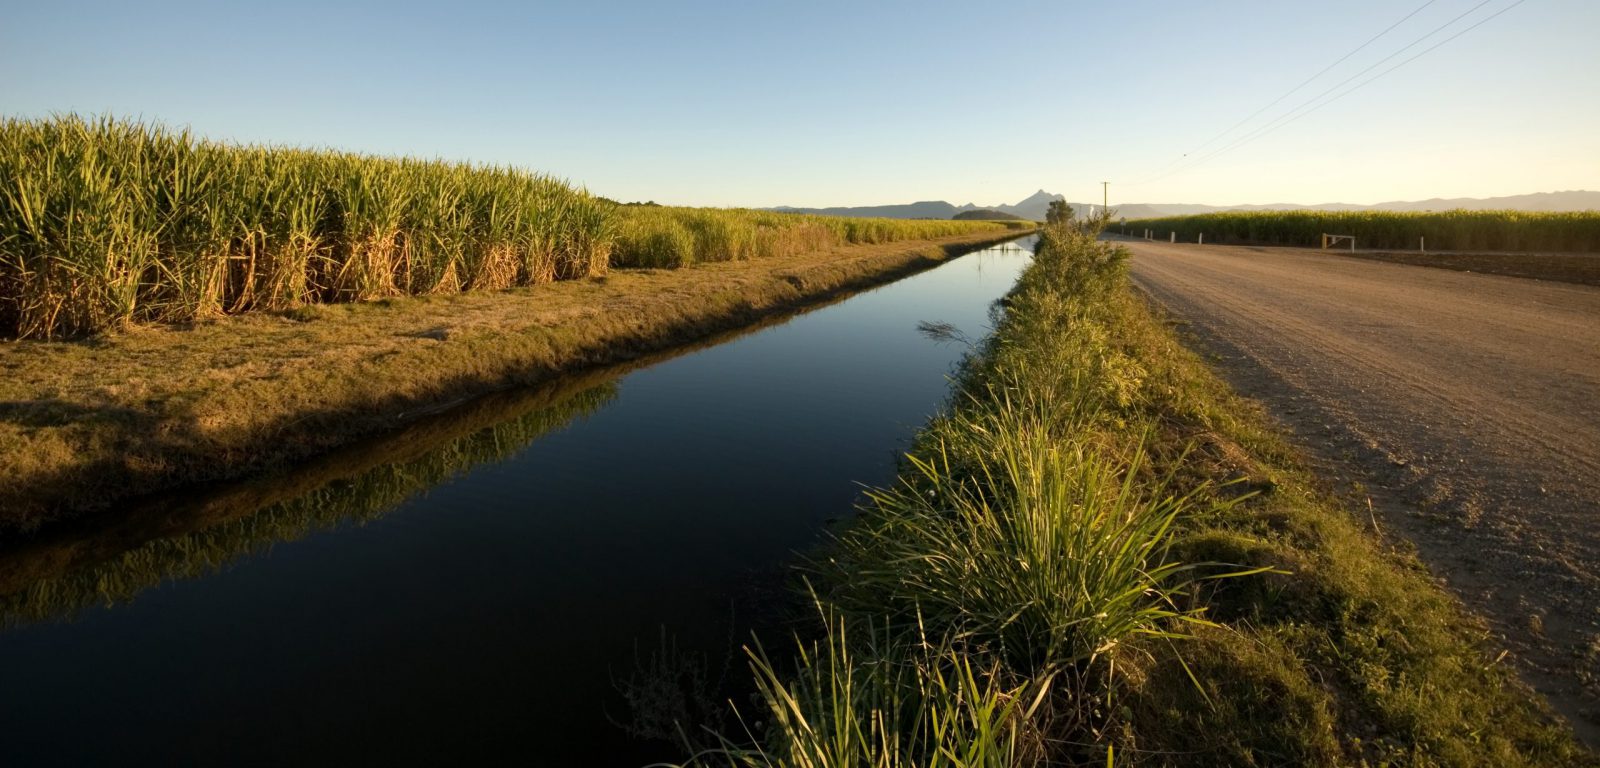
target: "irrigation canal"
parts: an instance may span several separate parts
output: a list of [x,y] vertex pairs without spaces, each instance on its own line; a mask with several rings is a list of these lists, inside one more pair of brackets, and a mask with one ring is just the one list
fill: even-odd
[[0,547],[0,765],[631,764],[680,758],[670,746],[629,737],[619,723],[641,727],[623,695],[663,663],[680,683],[745,679],[742,644],[757,630],[771,648],[784,649],[787,567],[835,521],[849,516],[862,484],[886,484],[915,430],[942,405],[964,345],[926,337],[919,322],[950,323],[975,340],[988,332],[991,308],[1028,262],[1031,238],[976,253],[782,323],[652,364],[483,399],[286,473],[151,502]]

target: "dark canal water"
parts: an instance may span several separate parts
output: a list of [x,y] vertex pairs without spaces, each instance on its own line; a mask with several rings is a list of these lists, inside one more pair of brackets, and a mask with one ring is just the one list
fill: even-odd
[[688,658],[703,660],[709,678],[745,679],[739,648],[755,629],[783,648],[774,605],[790,600],[779,586],[796,553],[817,543],[831,520],[848,517],[862,484],[887,484],[911,435],[945,401],[950,371],[966,348],[919,334],[919,321],[950,322],[974,339],[988,331],[990,309],[1027,263],[1031,239],[968,255],[935,269],[727,342],[627,371],[603,373],[483,400],[280,476],[190,494],[0,547],[0,765],[633,765],[682,757],[669,745],[634,739],[617,724],[634,722],[621,692],[666,639]]

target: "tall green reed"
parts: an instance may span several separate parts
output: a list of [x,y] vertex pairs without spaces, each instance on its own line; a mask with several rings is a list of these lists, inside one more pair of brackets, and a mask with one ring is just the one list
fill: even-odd
[[851,612],[877,612],[900,624],[919,622],[967,646],[993,649],[1018,670],[1049,671],[1064,665],[1088,665],[1113,652],[1119,644],[1139,635],[1170,635],[1173,622],[1191,618],[1173,598],[1183,587],[1186,568],[1165,558],[1175,519],[1195,505],[1191,496],[1171,493],[1164,482],[1147,477],[1148,465],[1141,447],[1128,456],[1113,455],[1101,440],[1062,434],[1050,425],[1058,405],[1023,391],[997,391],[995,401],[953,415],[935,427],[938,453],[928,457],[910,456],[911,474],[898,486],[868,493],[868,507],[858,525],[841,538],[832,562],[821,573],[844,569],[829,580],[838,587],[829,597]]
[[393,295],[504,287],[601,274],[609,263],[614,232],[610,205],[553,178],[505,168],[203,141],[156,124],[64,115],[41,120],[0,119],[0,335],[45,338],[98,332],[128,321],[182,322],[226,312],[293,307],[303,302],[363,300]]
[[842,245],[940,237],[1002,227],[990,222],[851,220],[754,211],[621,207],[550,177],[505,167],[205,141],[158,124],[65,115],[39,120],[0,117],[0,336],[45,338],[91,334],[131,321],[185,322],[229,312],[285,309],[309,302],[361,301],[391,296],[505,288],[602,275],[609,267],[662,266],[785,255]]
[[756,721],[739,714],[745,730],[741,741],[718,737],[714,746],[695,755],[687,765],[738,768],[843,768],[849,766],[944,768],[1010,768],[1038,760],[1045,748],[1033,718],[1051,692],[1050,679],[1016,680],[996,661],[971,656],[935,637],[906,635],[872,624],[856,625],[840,614],[820,605],[822,631],[818,640],[798,641],[798,654],[792,666],[774,662],[759,645],[748,650],[761,719]]

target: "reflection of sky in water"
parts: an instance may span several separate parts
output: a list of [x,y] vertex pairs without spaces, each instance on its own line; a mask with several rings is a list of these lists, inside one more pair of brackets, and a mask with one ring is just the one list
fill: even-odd
[[755,575],[780,573],[793,552],[814,543],[825,519],[847,515],[861,483],[885,484],[911,434],[941,403],[962,344],[930,341],[916,330],[920,321],[950,322],[974,339],[986,334],[990,304],[1012,286],[1027,254],[975,254],[771,329],[630,374],[610,406],[496,464],[480,466],[365,526],[342,526],[237,562],[218,574],[148,590],[129,605],[89,611],[76,622],[16,629],[0,637],[0,761],[230,762],[247,753],[265,762],[474,762],[518,755],[533,742],[574,745],[573,759],[595,748],[628,766],[673,752],[633,751],[604,715],[622,716],[610,682],[631,669],[635,641],[648,650],[665,624],[683,646],[717,654],[747,637]]

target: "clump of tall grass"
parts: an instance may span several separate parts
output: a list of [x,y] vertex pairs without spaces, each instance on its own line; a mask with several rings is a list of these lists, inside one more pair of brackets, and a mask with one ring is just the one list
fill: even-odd
[[801,642],[793,667],[773,661],[760,646],[748,650],[762,718],[757,722],[740,716],[745,730],[741,741],[718,737],[716,746],[694,756],[687,764],[701,767],[758,768],[842,768],[853,765],[886,768],[1009,768],[1038,761],[1046,750],[1034,719],[1051,693],[1051,679],[1017,680],[997,661],[962,652],[943,639],[892,631],[878,624],[856,625],[834,610],[820,606],[822,626],[819,639]]
[[1160,240],[1175,232],[1180,240],[1193,241],[1203,233],[1206,242],[1306,246],[1319,246],[1321,234],[1354,235],[1359,248],[1406,250],[1425,245],[1429,250],[1591,252],[1600,251],[1600,212],[1450,211],[1436,212],[1316,211],[1270,211],[1224,212],[1187,216],[1139,219],[1118,226],[1121,231],[1131,234],[1153,229]]
[[911,474],[894,488],[869,492],[867,509],[856,527],[841,537],[828,570],[839,569],[831,598],[856,613],[877,612],[900,624],[919,622],[968,647],[993,648],[1017,670],[1049,671],[1064,665],[1089,665],[1135,635],[1169,634],[1174,620],[1193,619],[1172,599],[1187,571],[1165,557],[1175,518],[1193,506],[1192,497],[1168,492],[1164,483],[1145,476],[1148,467],[1141,447],[1125,457],[1105,442],[1083,435],[1064,435],[1052,426],[1054,404],[1023,390],[1012,389],[941,421],[933,430],[939,451],[931,457],[910,456]]
[[1093,235],[1064,226],[1045,230],[1033,264],[1012,294],[1000,330],[966,371],[955,407],[924,429],[897,486],[869,492],[862,515],[816,566],[831,600],[852,613],[874,612],[901,626],[913,619],[964,646],[997,652],[1014,671],[1047,675],[1065,667],[1080,671],[1114,660],[1120,645],[1139,636],[1171,636],[1200,618],[1179,604],[1191,572],[1167,553],[1178,518],[1206,511],[1194,487],[1183,491],[1151,467],[1144,436],[1154,428],[1137,403],[1144,370],[1112,334],[1115,301],[1126,273],[1119,251],[1093,241]]
[[603,273],[615,238],[612,205],[552,178],[511,168],[205,141],[163,126],[124,120],[66,115],[42,120],[0,119],[0,301],[0,335],[45,338],[93,333],[127,321],[187,321],[224,312],[288,308],[302,304],[524,285]]

